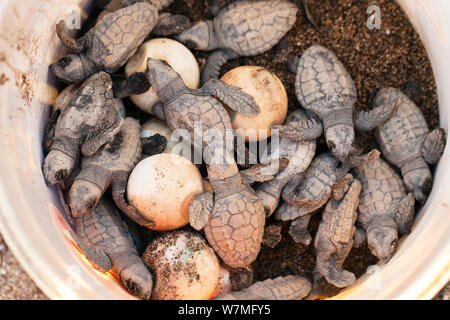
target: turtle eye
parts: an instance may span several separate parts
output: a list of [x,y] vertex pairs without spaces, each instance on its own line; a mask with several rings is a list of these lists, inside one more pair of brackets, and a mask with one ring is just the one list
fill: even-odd
[[63,58],[58,61],[58,65],[63,68],[67,67],[72,61],[73,60],[69,57],[65,57]]
[[329,149],[332,150],[334,149],[336,145],[335,144],[335,143],[331,141],[327,143]]

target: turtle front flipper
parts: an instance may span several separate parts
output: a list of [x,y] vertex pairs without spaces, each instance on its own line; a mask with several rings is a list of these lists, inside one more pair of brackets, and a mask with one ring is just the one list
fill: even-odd
[[210,218],[211,216],[214,204],[214,197],[212,192],[205,192],[205,193],[198,194],[190,204],[189,209],[189,221],[191,226],[198,231],[202,230]]
[[337,266],[335,261],[332,256],[320,257],[320,255],[317,259],[317,269],[322,276],[331,284],[338,288],[343,288],[347,287],[351,285],[355,282],[356,278],[354,274],[341,268]]
[[89,32],[80,38],[76,40],[72,39],[68,34],[66,28],[66,22],[62,19],[56,26],[56,32],[58,37],[61,41],[63,45],[73,53],[77,54],[86,49],[89,45],[92,40],[92,34]]
[[355,235],[354,233],[353,242],[353,247],[355,248],[359,248],[363,246],[366,242],[367,241],[366,232],[362,227],[358,226],[356,226]]
[[223,65],[229,60],[236,57],[236,54],[231,53],[227,50],[220,49],[211,53],[211,54],[208,58],[205,66],[202,73],[202,83],[205,84],[210,80],[214,79],[218,79],[220,76],[220,72]]
[[355,114],[355,126],[358,130],[363,131],[370,131],[383,124],[391,117],[396,110],[397,104],[382,104],[377,106],[373,109],[369,111],[361,111]]
[[323,133],[323,124],[318,120],[314,118],[309,120],[290,122],[289,124],[283,125],[275,125],[270,128],[274,131],[279,131],[279,136],[287,140],[299,142],[304,141],[314,140],[320,137]]
[[82,154],[85,156],[91,156],[95,154],[102,146],[109,142],[113,140],[114,136],[118,133],[123,123],[123,119],[119,117],[116,111],[112,108],[111,108],[114,113],[115,117],[120,119],[117,121],[112,121],[112,125],[101,126],[98,130],[89,134],[81,148]]
[[280,158],[278,164],[272,162],[268,164],[258,164],[254,165],[247,169],[240,171],[241,177],[250,185],[256,182],[260,182],[260,183],[269,181],[273,180],[278,173],[282,171],[287,167],[289,163],[289,159],[284,158]]
[[[288,232],[289,234],[296,243],[301,244],[305,246],[309,246],[312,242],[312,238],[308,230],[307,230],[310,220],[311,216],[312,215],[309,214],[302,216],[292,221]],[[289,205],[285,204],[283,204],[287,206]]]
[[437,163],[441,157],[444,151],[446,143],[446,134],[444,129],[438,128],[429,133],[423,141],[421,149],[421,153],[423,157],[427,163],[433,165]]
[[148,269],[136,252],[126,251],[128,252],[122,252],[118,254],[111,254],[111,259],[115,270],[121,282],[130,293],[139,298],[145,300],[150,300],[153,286],[153,277]]
[[240,88],[229,85],[222,81],[216,79],[212,79],[205,83],[201,90],[207,94],[216,96],[217,98],[233,110],[246,116],[255,116],[260,113],[260,109],[254,98],[241,90]]
[[395,214],[394,219],[397,223],[398,229],[401,234],[406,234],[410,233],[410,230],[414,221],[415,205],[415,199],[413,193],[408,193],[401,201],[398,210]]
[[342,178],[337,181],[332,187],[333,193],[333,198],[337,201],[338,201],[342,200],[348,191],[353,180],[353,176],[351,174],[347,174]]
[[183,15],[173,15],[169,13],[160,13],[158,21],[154,29],[152,30],[151,35],[157,37],[165,37],[174,35],[179,34],[189,29],[192,24],[188,17]]
[[297,187],[301,181],[295,181],[295,178],[289,182],[283,190],[282,195],[283,200],[291,206],[297,208],[308,209],[308,213],[312,212],[321,207],[327,202],[332,195],[333,191],[331,186],[326,186],[322,192],[316,198],[312,199],[300,199],[295,192]]
[[126,191],[129,172],[123,171],[115,172],[112,178],[112,196],[114,201],[118,208],[132,220],[138,224],[145,227],[153,230],[156,224],[152,221],[145,218],[131,205],[127,202],[126,197]]
[[136,72],[132,74],[127,78],[122,75],[112,75],[111,77],[113,81],[113,88],[112,86],[114,98],[121,99],[127,97],[131,95],[137,95],[142,94],[146,92],[150,89],[150,84],[147,77],[145,73],[141,72]]
[[103,272],[106,272],[112,269],[112,262],[110,258],[102,249],[90,246],[73,231],[69,231],[72,238],[88,260],[90,262],[97,268]]
[[43,136],[43,148],[45,153],[48,153],[54,141],[55,133],[55,129],[57,121],[61,113],[61,111],[60,110],[56,110],[51,113],[51,114],[49,119],[46,125]]

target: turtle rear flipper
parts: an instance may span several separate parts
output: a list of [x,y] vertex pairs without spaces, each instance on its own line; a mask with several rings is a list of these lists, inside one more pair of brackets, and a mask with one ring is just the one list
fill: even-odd
[[428,134],[425,139],[423,143],[421,148],[421,152],[423,157],[427,163],[432,165],[437,163],[441,157],[444,151],[446,143],[446,134],[444,129],[438,128]]
[[415,206],[415,199],[413,193],[410,193],[404,197],[401,201],[398,210],[395,215],[394,218],[397,224],[399,232],[402,234],[406,234],[410,233],[410,230],[414,220]]
[[99,248],[96,248],[89,245],[74,232],[73,231],[69,231],[72,238],[88,260],[90,262],[97,268],[103,272],[106,272],[112,269],[112,262],[110,258],[104,251]]
[[230,108],[235,111],[245,116],[255,116],[260,113],[260,109],[253,97],[243,92],[240,88],[229,85],[222,81],[215,79],[211,79],[205,83],[201,90],[210,95],[216,96],[216,97]]
[[308,120],[291,122],[286,125],[275,125],[270,128],[273,130],[278,130],[281,137],[291,141],[301,142],[302,141],[314,140],[320,137],[323,133],[323,124],[318,120],[314,118]]
[[358,130],[363,131],[370,131],[386,122],[392,115],[395,111],[397,106],[396,104],[382,104],[373,109],[369,111],[361,111],[355,115],[355,126]]
[[190,204],[189,209],[189,221],[191,226],[198,231],[202,230],[210,218],[212,213],[214,202],[213,193],[209,192],[205,192],[196,196]]

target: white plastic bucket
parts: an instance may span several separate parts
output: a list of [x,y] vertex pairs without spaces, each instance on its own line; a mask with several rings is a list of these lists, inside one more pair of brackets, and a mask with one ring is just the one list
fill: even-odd
[[[22,265],[45,294],[54,299],[133,299],[110,274],[103,274],[93,269],[76,251],[67,233],[68,225],[63,217],[65,209],[56,189],[47,187],[42,176],[41,165],[43,158],[41,145],[43,128],[48,115],[49,108],[57,94],[54,78],[49,72],[48,65],[56,60],[61,54],[61,47],[55,32],[55,24],[58,20],[71,14],[75,8],[81,7],[83,19],[92,6],[89,0],[66,0],[62,1],[46,0],[2,0],[0,7],[0,153],[0,230],[11,249]],[[387,265],[361,277],[353,287],[348,288],[335,298],[344,299],[430,299],[450,280],[450,187],[450,150],[447,148],[436,171],[433,191],[415,223],[412,233],[402,241],[397,253]],[[450,6],[449,0],[398,0],[422,38],[431,59],[438,90],[441,126],[447,130],[450,119],[450,92],[447,87],[450,82]]]

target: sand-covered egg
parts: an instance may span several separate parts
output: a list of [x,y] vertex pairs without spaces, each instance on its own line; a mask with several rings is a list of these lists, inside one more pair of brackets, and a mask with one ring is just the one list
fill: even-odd
[[127,195],[129,203],[144,217],[154,222],[153,230],[162,231],[176,230],[188,224],[189,220],[189,206],[194,197],[203,192],[203,179],[197,167],[189,160],[179,155],[163,153],[149,157],[139,162],[130,175],[127,187]]
[[175,231],[166,233],[151,242],[142,256],[143,260],[152,271],[155,279],[152,298],[158,300],[204,300],[212,297],[219,280],[219,262],[214,252],[199,235],[185,231]]
[[274,74],[262,67],[256,66],[242,66],[231,70],[224,75],[221,80],[228,84],[241,88],[243,91],[252,96],[260,107],[260,113],[252,117],[242,115],[228,108],[227,109],[231,119],[233,129],[246,141],[253,142],[261,140],[271,136],[271,125],[280,125],[284,123],[288,109],[288,97],[284,86],[279,78]]
[[[200,81],[200,73],[197,61],[189,49],[179,42],[168,38],[155,38],[142,44],[137,52],[128,62],[125,68],[125,74],[128,77],[135,72],[145,72],[147,65],[147,59],[152,58],[166,61],[181,77],[188,88],[197,89]],[[133,95],[130,97],[134,104],[145,112],[152,113],[152,106],[160,100],[153,88],[150,88],[146,93],[138,95]]]

